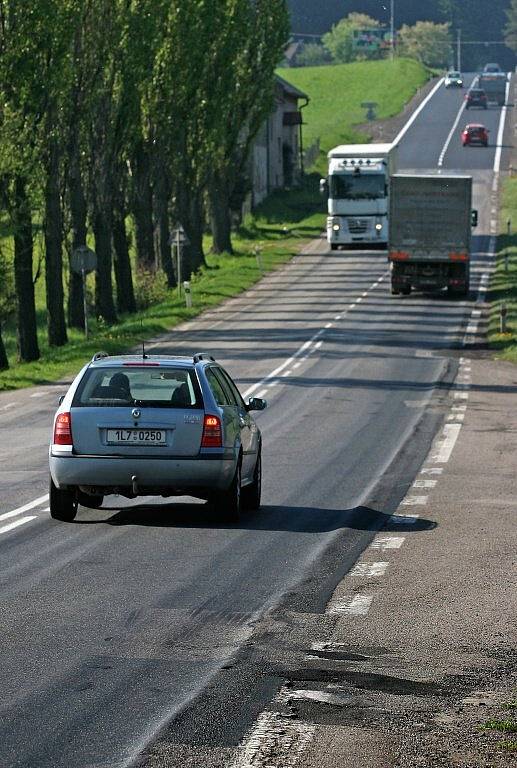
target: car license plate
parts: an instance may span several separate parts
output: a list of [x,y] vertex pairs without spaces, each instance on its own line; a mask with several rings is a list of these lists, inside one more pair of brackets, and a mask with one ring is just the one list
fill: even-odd
[[123,445],[127,444],[138,445],[166,445],[166,430],[162,429],[138,429],[116,428],[107,430],[107,443],[114,445]]

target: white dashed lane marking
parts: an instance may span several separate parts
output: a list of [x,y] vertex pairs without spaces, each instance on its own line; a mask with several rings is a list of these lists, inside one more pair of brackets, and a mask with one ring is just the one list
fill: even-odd
[[4,526],[0,527],[0,534],[6,533],[27,523],[35,519],[38,516],[27,516],[18,519]]
[[[432,456],[432,461],[438,463],[447,463],[451,455],[459,435],[461,428],[461,424],[445,424],[443,431],[443,440],[437,441],[434,454]],[[459,395],[463,393],[455,393]]]
[[[48,493],[22,506],[8,512],[0,514],[0,534],[4,534],[36,519],[38,515],[25,515],[25,513],[48,502]],[[8,520],[12,521],[2,526],[2,522],[3,522]],[[23,514],[25,516],[18,517]]]
[[401,502],[401,506],[413,506],[426,505],[428,500],[428,496],[408,496]]
[[358,563],[350,573],[351,577],[363,577],[372,578],[384,576],[389,565],[389,562],[375,562],[373,563]]
[[373,596],[367,595],[358,595],[354,596],[347,596],[342,598],[338,598],[331,601],[325,613],[333,615],[339,614],[343,615],[358,616],[367,615],[373,601]]
[[405,541],[405,537],[383,536],[376,536],[374,540],[370,546],[371,549],[382,550],[399,549]]

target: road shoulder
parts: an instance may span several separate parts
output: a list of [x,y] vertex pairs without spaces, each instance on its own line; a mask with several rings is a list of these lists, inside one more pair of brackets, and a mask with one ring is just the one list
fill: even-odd
[[[399,548],[366,550],[355,569],[344,578],[333,598],[334,604],[347,605],[345,598],[372,597],[368,613],[355,615],[350,611],[338,615],[333,634],[326,639],[325,657],[332,662],[343,704],[327,708],[324,718],[319,706],[315,739],[298,765],[349,768],[396,768],[448,766],[505,768],[515,764],[515,733],[498,730],[503,723],[515,723],[515,704],[517,697],[515,630],[517,623],[515,495],[515,450],[517,446],[517,410],[514,406],[517,389],[517,367],[484,358],[464,361],[463,374],[471,383],[451,394],[451,411],[447,424],[462,423],[453,451],[442,467],[436,459],[441,446],[439,438],[396,515],[419,515],[415,525],[402,524],[378,536],[404,539]],[[382,576],[369,575],[367,567],[375,563],[388,563]],[[456,392],[465,392],[469,398],[455,398]],[[453,410],[468,401],[466,411]],[[338,661],[344,656],[355,661]]]

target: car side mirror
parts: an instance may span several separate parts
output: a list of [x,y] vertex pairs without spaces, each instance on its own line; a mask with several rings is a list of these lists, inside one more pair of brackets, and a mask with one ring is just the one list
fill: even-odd
[[65,396],[66,395],[60,395],[58,399],[58,405],[60,406],[64,400]]
[[319,189],[322,196],[327,196],[328,194],[328,180],[325,178],[321,178],[320,181]]
[[248,403],[246,406],[247,411],[260,411],[264,410],[267,406],[267,401],[261,398],[249,398]]
[[471,225],[473,228],[477,227],[478,223],[478,211],[474,209],[474,210],[471,211]]

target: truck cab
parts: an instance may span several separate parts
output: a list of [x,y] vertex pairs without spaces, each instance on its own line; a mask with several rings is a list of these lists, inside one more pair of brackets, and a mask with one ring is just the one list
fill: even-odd
[[329,168],[327,180],[323,180],[323,187],[328,193],[327,239],[332,251],[342,246],[361,244],[365,246],[386,247],[388,239],[389,183],[390,175],[394,172],[396,148],[390,144],[346,145],[337,147],[329,152]]

